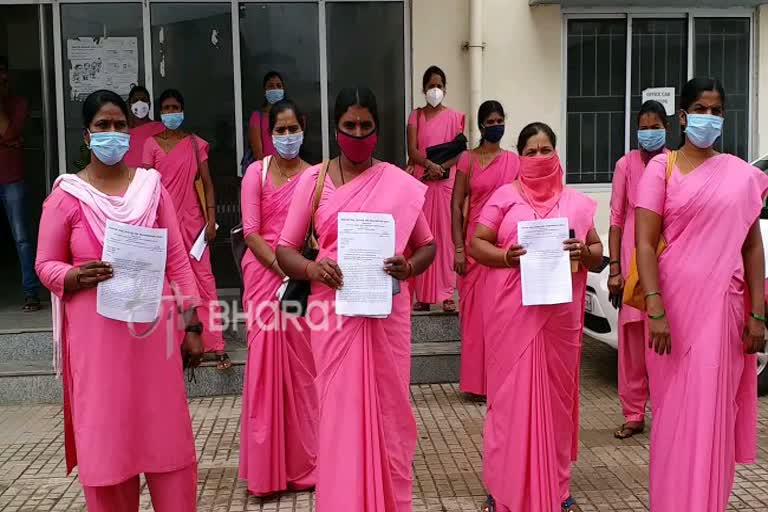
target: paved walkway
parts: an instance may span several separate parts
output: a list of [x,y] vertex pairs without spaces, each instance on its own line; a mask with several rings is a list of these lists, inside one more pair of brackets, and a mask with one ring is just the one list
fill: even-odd
[[[574,468],[573,493],[583,511],[642,511],[648,508],[647,492],[648,438],[643,435],[622,443],[613,439],[612,432],[620,421],[616,390],[616,356],[613,350],[587,340],[583,361],[581,404],[581,449],[579,461]],[[412,387],[412,397],[419,426],[419,443],[415,461],[414,512],[478,512],[484,497],[481,475],[481,435],[485,406],[461,400],[455,385],[423,385]],[[0,512],[85,510],[79,482],[64,476],[64,464],[61,408],[56,406],[0,407]],[[246,495],[245,486],[237,480],[240,397],[193,399],[191,406],[200,462],[199,481],[199,512],[245,511],[282,512],[310,512],[313,507],[313,494],[288,494],[278,499],[263,501]],[[739,468],[731,510],[765,512],[768,507],[768,400],[762,399],[760,406],[759,465]],[[145,488],[141,510],[151,510]]]

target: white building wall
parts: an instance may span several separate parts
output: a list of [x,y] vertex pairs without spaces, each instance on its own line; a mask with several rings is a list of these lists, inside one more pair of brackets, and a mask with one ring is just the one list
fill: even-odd
[[[756,115],[757,128],[755,131],[757,138],[757,153],[761,156],[768,153],[768,81],[756,79],[757,105],[757,117]],[[755,60],[757,67],[755,71],[758,78],[761,70],[768,70],[768,6],[763,6],[759,8],[757,17],[756,18],[757,40],[756,49],[757,55]]]

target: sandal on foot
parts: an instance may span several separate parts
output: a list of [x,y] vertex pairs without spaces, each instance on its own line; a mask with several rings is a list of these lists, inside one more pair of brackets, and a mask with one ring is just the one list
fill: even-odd
[[569,496],[561,505],[563,512],[571,512],[576,503],[573,497]]
[[416,312],[426,312],[430,311],[430,305],[426,303],[419,302],[415,302],[413,306],[413,311]]
[[455,302],[450,299],[443,302],[442,307],[443,311],[447,313],[453,313],[457,311],[457,307]]
[[483,507],[483,512],[496,512],[496,510],[495,501],[491,495],[488,495],[485,503]]
[[636,435],[644,433],[645,425],[644,423],[639,426],[635,427],[629,427],[627,422],[621,426],[622,427],[613,434],[616,439],[623,440],[628,439]]
[[228,354],[224,353],[225,354],[217,354],[216,358],[217,364],[216,369],[223,372],[232,369],[232,363],[230,358]]
[[25,312],[36,312],[41,310],[41,305],[40,300],[36,297],[31,296],[25,298],[24,303],[22,310]]

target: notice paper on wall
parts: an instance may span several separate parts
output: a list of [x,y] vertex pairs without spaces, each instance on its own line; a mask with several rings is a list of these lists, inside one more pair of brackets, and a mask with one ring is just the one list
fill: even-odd
[[103,261],[110,263],[113,269],[113,277],[98,284],[97,291],[97,313],[105,317],[118,321],[143,323],[155,321],[158,316],[162,299],[167,253],[167,230],[163,228],[147,228],[107,220],[102,257]]
[[336,313],[345,316],[361,316],[379,318],[387,317],[392,311],[393,278],[384,271],[384,260],[394,256],[395,244],[395,221],[391,214],[367,213],[350,213],[340,212],[338,216],[338,263],[343,275],[343,287],[336,292]]
[[660,87],[656,88],[649,88],[642,91],[642,104],[650,100],[655,100],[662,104],[665,108],[667,116],[672,116],[676,113],[675,104],[675,93],[676,91],[674,87]]
[[519,221],[518,226],[518,241],[526,250],[526,254],[520,258],[520,263],[522,290],[522,301],[524,306],[560,304],[572,302],[572,278],[569,253],[564,250],[564,242],[569,239],[569,225],[567,217],[529,221]]
[[97,90],[106,89],[111,90],[126,98],[133,86],[138,85],[139,67],[138,41],[136,37],[95,37],[91,36],[67,39],[67,58],[70,67],[68,71],[70,90],[70,101],[82,101],[91,93]]

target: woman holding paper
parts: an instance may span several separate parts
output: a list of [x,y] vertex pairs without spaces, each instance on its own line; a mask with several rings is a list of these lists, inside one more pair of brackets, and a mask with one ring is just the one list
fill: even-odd
[[[649,100],[642,105],[638,114],[638,137],[639,149],[631,151],[617,162],[613,178],[611,201],[611,222],[609,240],[610,262],[610,274],[608,285],[614,306],[621,304],[625,279],[628,275],[635,246],[635,210],[638,186],[646,166],[651,159],[665,151],[668,125],[665,107],[657,101]],[[618,361],[618,389],[625,421],[613,436],[619,439],[627,439],[645,430],[645,411],[649,395],[645,356],[647,323],[642,312],[625,304],[619,312]]]
[[[487,315],[494,320],[485,324],[488,407],[484,437],[484,479],[489,495],[485,510],[492,512],[572,510],[573,502],[569,490],[571,462],[576,459],[578,427],[579,367],[587,273],[587,269],[597,267],[602,262],[602,246],[594,228],[595,202],[583,194],[563,185],[563,170],[557,153],[555,135],[546,124],[534,123],[524,128],[519,137],[520,171],[519,180],[498,189],[483,207],[469,252],[479,263],[490,267],[485,286],[493,291],[495,300],[487,303]],[[527,252],[518,242],[518,223],[524,221],[565,218],[576,237],[563,241],[563,251],[569,251],[572,264],[572,302],[558,305],[523,306],[520,259]]]
[[248,317],[247,330],[248,353],[242,403],[239,477],[247,482],[248,491],[258,497],[286,490],[302,490],[314,486],[317,437],[317,396],[314,387],[315,372],[307,326],[302,317],[285,322],[275,295],[285,275],[278,264],[274,251],[281,231],[286,220],[289,206],[302,174],[310,165],[298,157],[303,138],[303,117],[291,101],[283,100],[274,104],[269,114],[269,126],[277,155],[251,164],[242,181],[241,198],[244,235],[248,248],[242,262],[244,286],[243,302]]
[[[416,445],[416,426],[409,400],[411,328],[409,279],[423,272],[434,259],[435,244],[422,210],[426,186],[393,165],[373,158],[378,136],[379,120],[375,97],[368,88],[342,89],[335,104],[336,136],[342,154],[328,163],[310,168],[300,178],[277,249],[278,264],[292,279],[309,279],[312,283],[308,320],[313,327],[310,335],[317,373],[316,386],[320,406],[317,469],[317,511],[410,512],[412,505],[412,463]],[[344,277],[338,265],[338,217],[340,212],[392,214],[395,222],[395,256],[380,263],[386,272],[399,281],[400,292],[392,297],[392,313],[386,318],[338,317],[334,304],[336,291],[343,286]],[[318,237],[319,254],[315,262],[300,255],[312,216]],[[319,205],[313,216],[311,200],[318,186],[321,194]]]
[[[41,222],[36,269],[43,283],[53,293],[55,361],[61,372],[64,398],[64,420],[67,472],[77,466],[89,512],[135,512],[139,510],[140,474],[145,474],[155,512],[192,512],[196,509],[197,473],[195,448],[182,370],[182,354],[196,367],[202,354],[201,327],[194,311],[198,293],[178,225],[174,205],[155,170],[128,168],[123,159],[129,144],[127,104],[116,94],[109,91],[96,91],[83,104],[84,140],[91,153],[89,164],[80,173],[61,175],[44,205]],[[161,228],[167,231],[167,251],[163,297],[172,297],[175,289],[178,300],[163,300],[156,324],[139,324],[108,319],[97,313],[97,285],[113,277],[112,264],[101,261],[107,220],[148,228]],[[179,307],[185,312],[186,328],[176,326]]]
[[[208,165],[209,144],[198,136],[180,130],[184,117],[184,99],[179,91],[170,88],[162,93],[159,100],[162,122],[166,128],[162,133],[148,139],[144,146],[143,161],[145,167],[157,169],[161,176],[163,185],[168,191],[174,203],[180,223],[182,236],[188,255],[196,240],[203,232],[208,245],[216,238],[216,216],[215,193]],[[231,362],[226,352],[220,318],[216,285],[210,261],[210,247],[206,246],[199,259],[190,255],[190,261],[198,289],[205,304],[198,310],[203,327],[206,353],[215,352],[219,370],[231,369]],[[200,177],[205,191],[202,200],[196,191],[195,181]],[[201,204],[203,198],[206,204]]]
[[502,105],[496,101],[486,101],[480,107],[478,113],[478,123],[484,138],[476,149],[462,153],[458,162],[452,200],[452,233],[455,252],[454,259],[454,269],[459,276],[459,293],[462,305],[459,314],[461,329],[461,355],[460,388],[463,392],[481,396],[486,395],[483,320],[485,305],[482,299],[487,292],[484,286],[487,268],[466,255],[465,248],[469,246],[484,204],[498,187],[516,180],[519,169],[519,157],[514,153],[500,148],[500,134],[504,133],[505,114]]
[[[718,153],[713,147],[722,133],[726,96],[720,83],[712,79],[693,79],[681,91],[680,121],[684,131],[684,146],[677,152],[676,165],[668,170],[669,156],[660,154],[650,162],[640,182],[637,205],[637,256],[640,281],[646,296],[650,343],[647,359],[653,417],[650,468],[650,509],[660,512],[687,510],[725,512],[734,480],[736,463],[755,463],[757,442],[756,353],[765,347],[765,287],[764,252],[758,220],[768,186],[768,176],[735,156]],[[657,258],[656,251],[661,235],[668,245]]]
[[438,246],[434,263],[421,275],[414,280],[415,296],[414,311],[428,311],[431,304],[441,304],[445,312],[456,312],[456,305],[453,298],[456,284],[456,277],[453,267],[453,251],[450,243],[451,237],[451,199],[455,174],[452,169],[456,160],[439,165],[428,160],[425,155],[428,147],[452,141],[458,135],[464,132],[466,115],[443,105],[447,82],[445,74],[438,66],[430,66],[423,75],[423,90],[426,100],[426,106],[414,110],[409,117],[407,130],[409,163],[413,176],[427,184],[427,190],[423,208],[431,230],[437,240],[442,241]]

